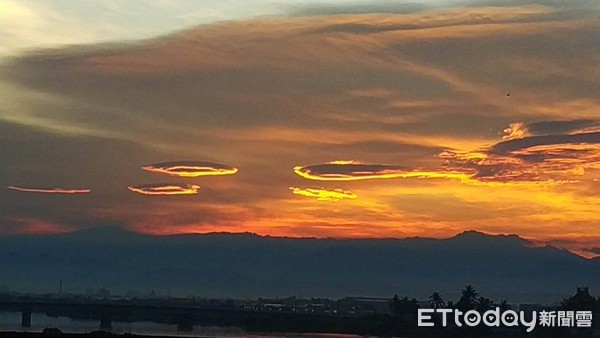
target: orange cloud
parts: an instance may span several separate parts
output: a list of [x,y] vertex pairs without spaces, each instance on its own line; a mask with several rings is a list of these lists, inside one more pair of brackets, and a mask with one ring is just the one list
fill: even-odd
[[340,189],[334,189],[330,190],[323,188],[302,188],[290,187],[290,189],[294,195],[309,197],[313,198],[319,201],[338,201],[344,199],[357,199],[358,195],[354,193]]
[[200,187],[196,185],[178,184],[146,184],[148,185],[131,186],[127,188],[131,191],[143,195],[158,196],[181,195],[190,195],[197,194]]
[[52,194],[82,194],[89,193],[92,191],[89,189],[75,189],[53,188],[27,188],[12,186],[8,186],[8,189],[16,191],[31,193]]
[[238,169],[234,167],[209,162],[191,161],[181,161],[177,162],[166,162],[148,165],[141,168],[150,172],[169,175],[171,176],[186,177],[213,176],[224,175],[231,175],[237,173]]
[[[581,177],[590,169],[600,169],[600,132],[576,133],[581,130],[594,130],[598,125],[596,121],[582,120],[574,121],[552,121],[531,124],[513,123],[505,131],[505,140],[489,147],[469,152],[447,151],[441,153],[439,157],[445,160],[444,169],[472,173],[474,179],[483,181],[510,182],[514,181],[529,182],[578,182],[572,177]],[[563,134],[552,134],[559,131]]]
[[384,164],[367,164],[355,161],[335,161],[327,163],[304,166],[296,166],[293,171],[298,175],[306,179],[324,181],[351,181],[371,179],[410,178],[451,178],[464,180],[468,179],[468,175],[458,172],[416,171],[403,166]]

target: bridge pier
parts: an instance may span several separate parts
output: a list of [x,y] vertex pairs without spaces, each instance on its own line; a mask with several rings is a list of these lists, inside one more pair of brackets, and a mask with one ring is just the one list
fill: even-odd
[[112,322],[110,318],[101,318],[99,327],[100,331],[112,331]]
[[26,328],[30,328],[32,323],[32,322],[31,318],[32,314],[30,309],[24,309],[23,311],[22,309],[21,327]]

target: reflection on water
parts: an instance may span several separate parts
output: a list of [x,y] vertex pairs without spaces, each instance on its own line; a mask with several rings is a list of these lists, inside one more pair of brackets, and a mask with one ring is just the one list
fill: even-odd
[[[112,325],[114,333],[130,333],[161,336],[160,335],[206,337],[226,337],[233,338],[237,337],[266,338],[280,337],[297,338],[319,337],[324,338],[356,338],[361,337],[355,335],[333,334],[302,334],[296,333],[274,334],[246,334],[242,329],[233,327],[216,327],[212,326],[206,327],[195,326],[193,332],[187,332],[183,333],[177,331],[177,325],[164,324],[151,322],[119,322],[113,321]],[[100,322],[96,320],[76,320],[65,317],[53,317],[40,313],[32,313],[32,324],[30,328],[25,329],[20,326],[21,322],[21,312],[0,312],[0,331],[17,331],[40,332],[49,327],[55,327],[66,333],[83,333],[98,330]]]

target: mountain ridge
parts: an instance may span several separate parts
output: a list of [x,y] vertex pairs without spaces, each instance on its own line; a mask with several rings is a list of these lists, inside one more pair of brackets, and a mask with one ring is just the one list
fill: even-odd
[[545,303],[559,301],[573,292],[577,285],[589,285],[592,292],[600,290],[600,260],[585,258],[551,246],[537,247],[516,235],[490,235],[472,231],[444,239],[413,238],[401,239],[330,239],[271,237],[247,233],[237,234],[220,233],[158,236],[142,234],[114,227],[88,229],[70,233],[50,235],[9,235],[0,237],[0,271],[10,272],[0,276],[0,282],[18,291],[52,292],[63,278],[65,290],[82,293],[86,288],[105,288],[122,295],[133,289],[140,292],[158,291],[164,294],[246,298],[300,296],[339,298],[350,295],[389,297],[397,294],[426,299],[434,291],[439,291],[450,300],[457,297],[460,289],[471,283],[485,296],[498,300]]

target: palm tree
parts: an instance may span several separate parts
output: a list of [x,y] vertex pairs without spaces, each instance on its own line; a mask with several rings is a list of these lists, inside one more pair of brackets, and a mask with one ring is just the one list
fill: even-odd
[[478,293],[471,285],[467,285],[461,292],[461,296],[459,300],[456,305],[458,309],[463,310],[471,310],[473,309],[477,299]]
[[396,293],[389,304],[390,312],[391,310],[392,314],[397,315],[400,311],[400,299],[398,295]]
[[445,303],[440,293],[436,291],[429,297],[429,302],[431,306],[435,309],[441,308],[445,307]]
[[511,308],[510,304],[509,306],[507,300],[502,300],[499,306],[501,312],[504,312],[511,309]]
[[406,296],[401,298],[394,294],[394,297],[390,303],[390,309],[393,314],[398,316],[408,314],[412,314],[417,312],[418,306],[418,301],[414,298],[410,299]]

